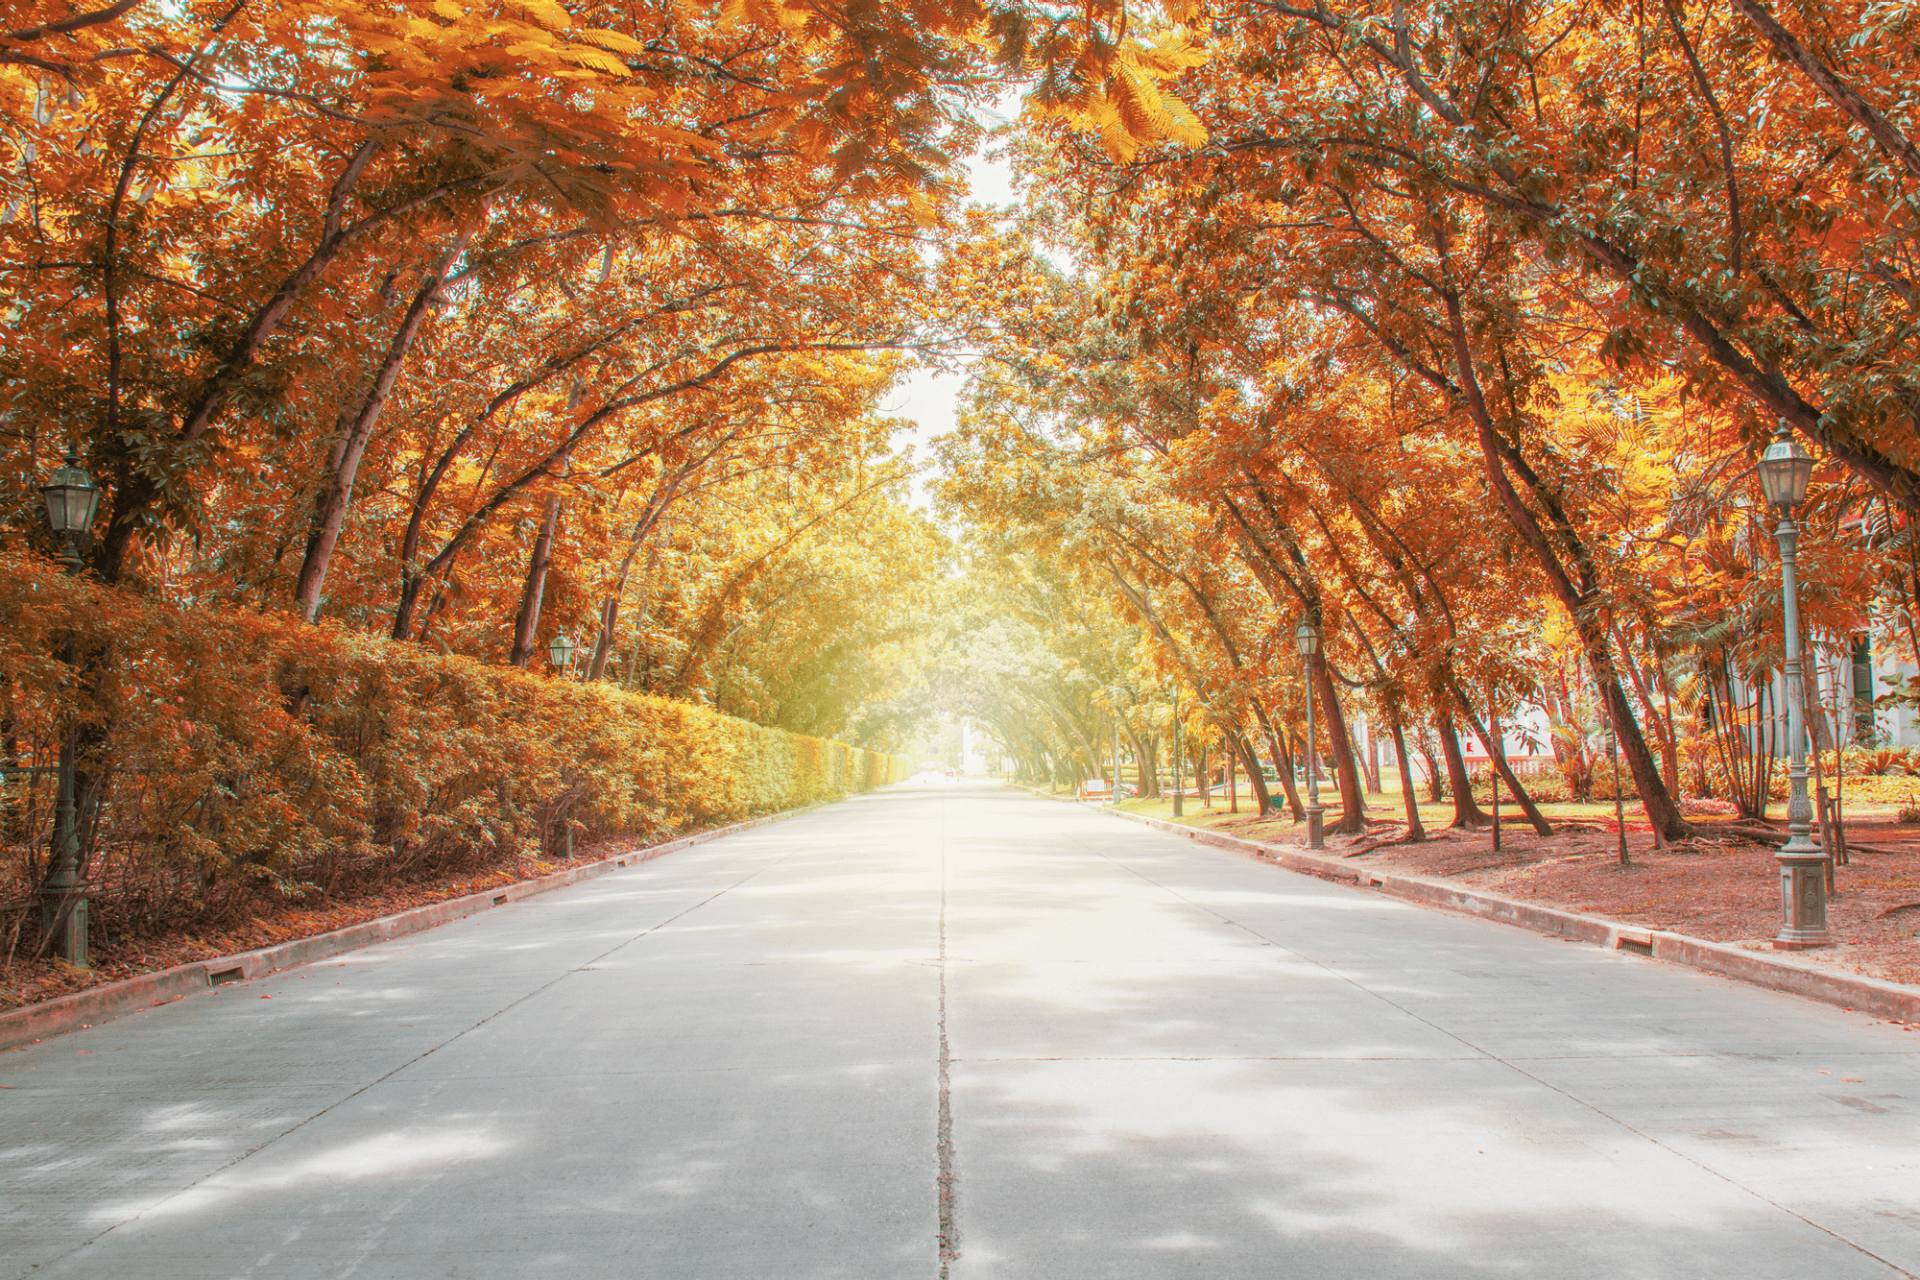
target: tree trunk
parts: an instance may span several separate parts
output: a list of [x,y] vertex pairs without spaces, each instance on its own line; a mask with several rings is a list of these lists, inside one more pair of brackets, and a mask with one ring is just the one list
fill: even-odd
[[1501,778],[1505,780],[1528,820],[1540,836],[1550,836],[1554,834],[1553,828],[1541,813],[1504,758],[1504,744],[1496,743],[1456,687],[1455,692],[1461,703],[1463,711],[1472,730],[1489,749],[1490,761]]
[[[635,524],[629,548],[622,561],[614,590],[603,604],[601,633],[587,678],[594,682],[601,678],[609,655],[622,601],[634,559],[661,520],[664,512],[677,496],[681,485],[693,468],[693,464],[687,464],[669,480],[662,483]],[[649,548],[646,584],[650,584],[653,567],[657,559],[657,547]]]
[[1365,745],[1363,750],[1356,748],[1367,780],[1367,794],[1382,794],[1382,787],[1373,717],[1370,713],[1365,720]]
[[424,576],[407,574],[404,578],[392,628],[390,634],[394,640],[407,640],[411,637],[413,615],[418,603],[418,597],[428,581]]
[[1431,803],[1440,804],[1445,798],[1445,788],[1439,750],[1435,744],[1431,730],[1422,725],[1418,740],[1418,748],[1425,762],[1426,777]]
[[1126,725],[1124,731],[1132,743],[1137,764],[1138,784],[1135,794],[1141,798],[1157,799],[1160,795],[1158,776],[1157,745],[1155,737],[1136,732],[1131,725]]
[[1316,652],[1310,661],[1314,686],[1318,690],[1330,749],[1333,754],[1343,810],[1340,820],[1326,829],[1343,834],[1360,834],[1366,830],[1365,804],[1346,720],[1338,700],[1337,693],[1322,653]]
[[528,668],[535,644],[543,598],[545,582],[550,565],[552,548],[562,505],[561,499],[556,495],[549,499],[544,517],[532,550],[520,608],[516,621],[509,663],[524,669]]
[[1271,802],[1257,754],[1248,738],[1236,730],[1231,736],[1232,745],[1245,767],[1249,784],[1257,804],[1257,812],[1263,817],[1271,811]]
[[1267,711],[1256,700],[1255,711],[1267,738],[1275,769],[1287,799],[1292,822],[1299,823],[1305,820],[1305,811],[1293,779],[1293,756],[1273,724]]
[[1488,825],[1490,818],[1484,811],[1480,810],[1472,793],[1470,776],[1458,744],[1456,731],[1452,717],[1444,713],[1435,722],[1435,729],[1445,761],[1449,787],[1454,793],[1455,816],[1451,826],[1457,828],[1475,828]]
[[1418,801],[1416,789],[1411,774],[1411,761],[1405,742],[1403,730],[1397,719],[1393,719],[1390,723],[1401,779],[1401,788],[1407,815],[1407,831],[1405,839],[1409,843],[1416,843],[1425,840],[1425,831],[1418,812]]
[[[1596,560],[1557,493],[1496,430],[1478,378],[1460,298],[1448,290],[1442,294],[1449,323],[1460,402],[1475,425],[1487,483],[1513,528],[1531,551],[1580,640],[1590,668],[1613,717],[1614,731],[1651,825],[1669,842],[1694,834],[1664,785],[1620,680],[1607,636],[1595,606],[1599,593]],[[1549,534],[1514,485],[1516,475],[1546,513],[1553,532]],[[1443,238],[1437,246],[1445,263],[1448,252]],[[1572,566],[1560,558],[1564,549]]]
[[410,349],[445,284],[449,270],[464,251],[474,230],[470,227],[459,232],[454,241],[420,285],[359,410],[351,420],[343,416],[329,460],[327,480],[316,497],[310,535],[294,594],[301,617],[310,623],[315,620],[325,579],[351,500],[359,466],[366,445],[381,416]]
[[1616,624],[1612,630],[1633,688],[1657,740],[1662,756],[1662,780],[1670,795],[1678,796],[1678,766],[1677,745],[1672,736],[1670,715],[1664,719],[1654,703],[1639,664],[1629,651],[1624,633]]
[[623,580],[619,588],[603,602],[600,620],[600,630],[586,677],[589,682],[596,682],[603,678],[612,645],[612,640],[619,613],[620,599],[624,584]]

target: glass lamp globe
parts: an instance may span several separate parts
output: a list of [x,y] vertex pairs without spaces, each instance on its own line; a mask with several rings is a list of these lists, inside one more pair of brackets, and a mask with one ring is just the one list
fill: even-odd
[[88,473],[80,466],[77,451],[69,449],[65,465],[54,470],[49,483],[41,488],[52,530],[57,534],[82,533],[90,528],[97,510],[99,494]]
[[1814,459],[1791,435],[1790,429],[1783,421],[1758,465],[1759,476],[1764,495],[1769,505],[1781,510],[1788,510],[1804,501],[1808,490]]

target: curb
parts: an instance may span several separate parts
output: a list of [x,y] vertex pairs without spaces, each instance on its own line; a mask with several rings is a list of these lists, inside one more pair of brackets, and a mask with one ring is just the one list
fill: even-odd
[[826,801],[789,811],[755,818],[473,894],[429,904],[324,933],[235,954],[190,963],[81,991],[0,1014],[0,1052],[186,997],[219,985],[253,978],[436,927],[447,922],[561,888],[729,835],[812,812],[834,802]]
[[1379,891],[1392,896],[1518,926],[1562,938],[1675,963],[1719,976],[1808,998],[1897,1021],[1920,1022],[1920,989],[1863,976],[1841,973],[1770,953],[1759,953],[1674,932],[1637,927],[1602,918],[1521,901],[1418,876],[1382,872],[1284,846],[1264,844],[1102,806],[1099,811],[1204,844],[1245,853],[1288,869]]

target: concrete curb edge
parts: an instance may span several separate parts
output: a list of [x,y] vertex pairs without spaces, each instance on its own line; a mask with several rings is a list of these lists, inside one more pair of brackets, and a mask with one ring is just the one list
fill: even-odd
[[550,875],[514,882],[479,893],[428,904],[325,933],[230,955],[180,965],[0,1013],[0,1051],[12,1049],[189,996],[228,982],[253,978],[436,927],[447,922],[591,879],[728,835],[813,812],[833,802],[824,802],[750,819],[576,866]]
[[1100,806],[1102,812],[1201,843],[1245,853],[1291,870],[1378,890],[1388,895],[1511,924],[1567,939],[1683,965],[1726,978],[1773,989],[1893,1020],[1920,1023],[1920,989],[1858,975],[1840,973],[1772,953],[1760,953],[1675,932],[1636,927],[1611,920],[1512,899],[1419,876],[1388,873],[1285,846],[1270,845]]

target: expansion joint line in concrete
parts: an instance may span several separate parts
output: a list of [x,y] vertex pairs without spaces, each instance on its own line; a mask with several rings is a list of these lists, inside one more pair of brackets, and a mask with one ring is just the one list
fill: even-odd
[[953,1262],[959,1255],[955,1200],[951,1095],[951,1056],[948,1032],[947,939],[947,846],[946,833],[947,803],[943,800],[940,809],[939,842],[939,974],[937,1079],[938,1097],[936,1135],[939,1262],[939,1280],[949,1280]]
[[[203,1175],[147,1208],[107,1227],[47,1263],[34,1264],[34,1269],[79,1253],[121,1227],[181,1197],[405,1071],[472,1032],[478,1030],[554,987],[573,973],[587,969],[637,941],[672,924],[779,865],[794,855],[785,854],[669,917],[617,943],[582,964],[573,966],[434,1046],[427,1049]],[[943,1057],[945,1045],[943,1020],[942,1029]]]
[[1358,981],[1354,976],[1301,953],[1239,921],[1228,918],[1210,906],[1197,902],[1107,853],[1082,841],[1083,847],[1179,901],[1329,974],[1364,994],[1466,1047],[1471,1051],[1563,1097],[1595,1115],[1776,1210],[1804,1223],[1810,1228],[1887,1267],[1892,1274],[1914,1280],[1919,1277],[1846,1236],[1769,1197],[1581,1097],[1525,1069],[1515,1060],[1501,1057]]

